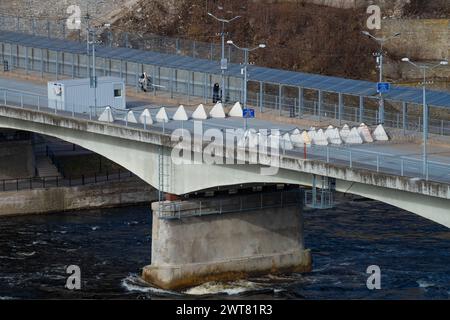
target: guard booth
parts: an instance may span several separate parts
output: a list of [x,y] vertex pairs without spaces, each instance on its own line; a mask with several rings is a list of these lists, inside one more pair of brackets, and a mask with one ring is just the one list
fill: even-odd
[[62,80],[48,82],[48,102],[49,108],[78,113],[90,113],[90,109],[95,106],[102,108],[108,106],[119,109],[126,109],[126,99],[125,84],[123,79],[115,77],[99,77],[96,82],[91,83],[90,78]]

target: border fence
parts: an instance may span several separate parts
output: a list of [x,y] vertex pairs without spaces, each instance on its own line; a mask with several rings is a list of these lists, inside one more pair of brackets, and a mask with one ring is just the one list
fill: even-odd
[[[101,41],[105,46],[109,46],[149,50],[162,53],[181,55],[212,60],[220,60],[221,56],[221,44],[210,42],[205,42],[173,37],[163,36],[152,34],[139,35],[141,34],[118,31],[112,31],[106,28],[101,35]],[[86,30],[68,30],[66,26],[66,18],[57,20],[42,19],[0,14],[0,30],[20,32],[38,36],[44,36],[49,38],[77,40],[82,43],[86,41]],[[242,52],[231,46],[227,46],[225,53],[230,62],[239,63],[243,61],[243,57]]]

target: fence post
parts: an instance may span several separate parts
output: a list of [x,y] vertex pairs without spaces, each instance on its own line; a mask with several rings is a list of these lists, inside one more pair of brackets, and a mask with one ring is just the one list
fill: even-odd
[[352,164],[352,153],[350,149],[349,154],[349,161],[350,167],[351,169],[353,165]]
[[380,159],[378,153],[377,156],[377,160],[376,158],[377,162],[377,172],[379,172],[380,166]]
[[441,120],[441,134],[443,137],[444,133],[444,120]]
[[403,178],[404,174],[404,160],[405,159],[401,158],[401,175]]
[[326,153],[327,163],[329,163],[330,157],[329,148],[328,144],[326,147]]

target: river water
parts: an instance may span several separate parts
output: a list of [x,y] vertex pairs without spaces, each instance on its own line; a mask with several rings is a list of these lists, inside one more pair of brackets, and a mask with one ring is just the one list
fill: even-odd
[[[263,277],[227,283],[209,283],[180,292],[163,291],[147,285],[139,279],[140,269],[151,262],[151,215],[148,207],[138,207],[85,211],[81,212],[0,218],[0,299],[90,298],[151,299],[172,298],[287,299],[450,299],[450,231],[446,228],[414,215],[375,201],[355,201],[344,198],[335,208],[322,211],[305,211],[305,238],[307,247],[313,249],[314,271],[308,275],[292,274]],[[77,265],[81,267],[82,289],[77,291],[71,291],[65,288],[67,276],[65,268],[69,265]],[[367,277],[366,270],[369,265],[378,265],[381,269],[381,290],[369,291],[366,285]]]

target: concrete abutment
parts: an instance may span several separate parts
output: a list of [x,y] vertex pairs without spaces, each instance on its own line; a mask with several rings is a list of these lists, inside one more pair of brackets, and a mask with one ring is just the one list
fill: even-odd
[[[232,209],[233,203],[236,204],[236,196],[223,201],[212,200],[201,201],[166,201],[162,203],[156,202],[152,204],[153,216],[152,245],[152,260],[151,265],[144,267],[142,276],[145,281],[165,289],[178,289],[197,285],[205,282],[234,280],[256,275],[292,272],[310,272],[312,268],[311,252],[305,249],[303,235],[302,203],[277,203],[277,199],[268,199],[274,195],[264,195],[265,199],[256,206],[255,194],[248,197],[243,210],[240,203],[238,209]],[[202,207],[200,217],[199,206]]]

